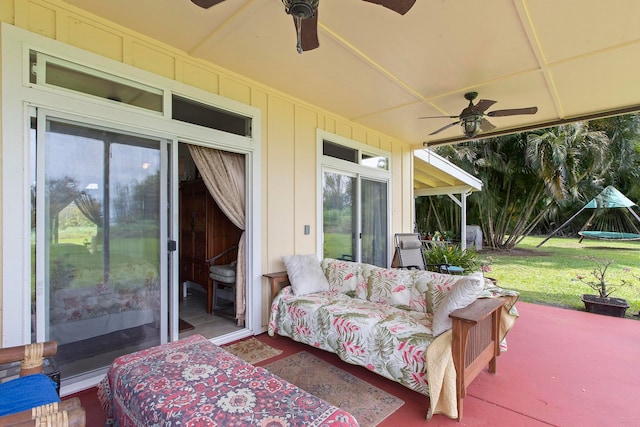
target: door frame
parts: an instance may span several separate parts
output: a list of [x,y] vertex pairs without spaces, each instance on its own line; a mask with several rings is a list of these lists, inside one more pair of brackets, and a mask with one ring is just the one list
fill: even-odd
[[[2,347],[31,343],[31,307],[30,178],[30,109],[34,107],[52,110],[57,114],[81,115],[87,119],[118,130],[158,136],[170,141],[172,161],[166,166],[171,180],[170,199],[171,206],[169,238],[176,241],[178,224],[178,190],[177,147],[178,141],[245,154],[246,174],[247,312],[245,329],[213,340],[219,344],[261,332],[261,184],[261,110],[181,83],[18,28],[2,22],[2,266],[2,330]],[[34,50],[158,87],[165,91],[164,114],[138,111],[111,101],[49,87],[38,86],[29,82],[29,50]],[[171,120],[170,94],[178,94],[226,110],[244,115],[252,119],[252,137],[244,137]],[[178,252],[169,252],[170,280],[173,296],[169,308],[176,320],[170,331],[170,341],[178,338]],[[95,378],[61,391],[65,395],[95,385],[100,378]]]
[[[362,179],[366,179],[385,183],[387,192],[387,230],[391,229],[392,174],[390,161],[387,165],[388,169],[379,169],[362,166],[362,154],[374,154],[390,159],[392,154],[384,150],[366,145],[342,136],[318,129],[316,135],[317,170],[318,170],[316,188],[318,199],[317,225],[318,237],[317,253],[324,254],[324,208],[323,197],[324,193],[323,184],[325,173],[334,173],[352,177],[356,180],[356,197],[355,212],[356,228],[354,232],[358,234],[354,261],[360,262],[362,253],[362,204],[361,183]],[[325,155],[323,151],[323,144],[325,140],[338,145],[357,151],[357,161],[351,162]],[[392,240],[387,232],[387,266],[391,265],[392,249]]]

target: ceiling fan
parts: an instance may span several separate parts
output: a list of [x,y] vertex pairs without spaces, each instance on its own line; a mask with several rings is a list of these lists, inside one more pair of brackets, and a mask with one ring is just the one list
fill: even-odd
[[460,120],[451,123],[429,134],[433,135],[438,133],[458,124],[462,126],[464,134],[468,138],[472,138],[480,131],[486,132],[496,128],[484,116],[495,117],[530,114],[536,114],[538,107],[531,107],[512,109],[496,110],[486,113],[484,112],[498,101],[481,99],[474,106],[473,101],[479,94],[476,92],[468,92],[463,96],[469,101],[469,105],[457,116],[436,116],[420,117],[420,119],[427,118],[456,118]]
[[[318,10],[319,0],[282,0],[286,13],[292,15],[297,34],[297,49],[298,53],[311,50],[319,47],[319,43],[317,33]],[[380,5],[402,15],[403,15],[411,9],[416,0],[362,0],[372,3]],[[195,4],[203,8],[207,9],[226,0],[190,0]]]

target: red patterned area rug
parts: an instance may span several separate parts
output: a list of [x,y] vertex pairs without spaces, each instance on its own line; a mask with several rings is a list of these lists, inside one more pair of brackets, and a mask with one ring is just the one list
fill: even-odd
[[342,370],[307,352],[300,352],[263,366],[264,368],[303,389],[352,414],[357,420],[361,427],[372,427],[377,425],[403,405],[404,401],[372,385],[349,373]]
[[254,364],[278,355],[282,353],[282,350],[276,349],[252,337],[245,340],[240,341],[227,345],[221,346],[226,350],[249,363]]

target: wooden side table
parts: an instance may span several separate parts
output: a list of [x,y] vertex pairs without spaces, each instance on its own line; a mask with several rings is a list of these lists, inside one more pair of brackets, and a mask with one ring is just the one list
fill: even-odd
[[279,291],[286,286],[290,285],[289,279],[286,271],[277,272],[264,274],[263,273],[263,277],[267,278],[270,289],[270,299],[272,300]]

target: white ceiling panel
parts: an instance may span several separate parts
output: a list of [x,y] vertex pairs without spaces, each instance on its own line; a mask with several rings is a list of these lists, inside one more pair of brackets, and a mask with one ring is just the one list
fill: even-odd
[[640,0],[490,0],[419,0],[404,17],[378,5],[358,0],[320,0],[318,20],[320,48],[299,55],[295,48],[296,40],[293,22],[279,0],[227,0],[205,11],[187,0],[66,0],[71,4],[269,86],[418,147],[427,144],[453,143],[464,139],[458,125],[436,135],[428,134],[445,125],[448,119],[418,120],[421,115],[458,115],[467,104],[464,92],[477,91],[480,98],[499,101],[489,110],[537,106],[538,114],[491,118],[497,132],[547,125],[592,114],[617,112],[640,108],[640,91],[635,74],[640,67]]
[[640,57],[640,44],[632,44],[618,49],[607,50],[598,55],[591,55],[579,58],[569,63],[562,62],[550,67],[553,79],[556,84],[563,108],[568,116],[587,114],[614,109],[622,105],[632,105],[640,103],[640,91],[638,61]]
[[636,0],[599,1],[591,0],[529,0],[525,3],[547,63],[553,63],[604,50],[630,43],[637,43],[640,38],[640,2]]

